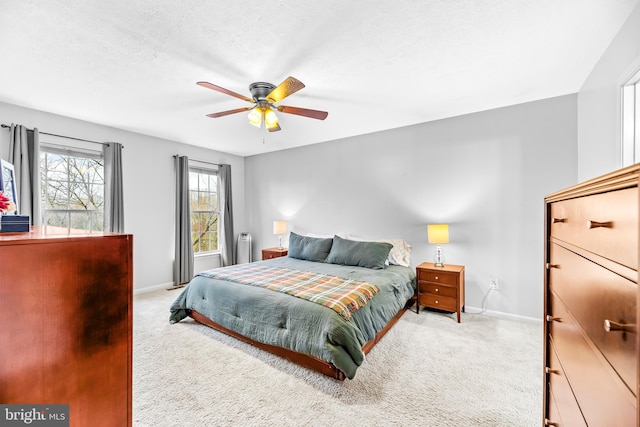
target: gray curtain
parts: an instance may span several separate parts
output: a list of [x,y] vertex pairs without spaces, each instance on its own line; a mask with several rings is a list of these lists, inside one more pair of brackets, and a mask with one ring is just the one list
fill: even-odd
[[234,235],[232,201],[231,170],[230,165],[219,165],[219,174],[221,192],[220,197],[220,219],[221,251],[222,265],[226,266],[235,264]]
[[13,163],[14,168],[16,187],[18,194],[18,213],[22,215],[30,215],[30,220],[32,225],[41,225],[42,221],[41,209],[40,178],[40,152],[39,133],[37,128],[30,130],[21,125],[16,125],[12,124],[10,129],[9,162]]
[[104,224],[104,231],[120,232],[124,232],[123,184],[122,171],[122,145],[118,143],[108,143],[103,146],[105,182]]
[[193,276],[194,266],[193,267],[194,259],[191,232],[189,194],[189,162],[187,156],[175,156],[176,184],[175,243],[174,278],[174,284],[177,286],[189,282]]

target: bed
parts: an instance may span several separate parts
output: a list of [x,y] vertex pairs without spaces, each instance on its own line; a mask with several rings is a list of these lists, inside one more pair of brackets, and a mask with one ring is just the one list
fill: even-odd
[[[415,286],[415,272],[409,265],[410,246],[404,241],[357,241],[336,236],[332,238],[301,236],[291,233],[289,243],[289,256],[205,271],[195,276],[171,305],[170,322],[175,323],[189,316],[197,321],[314,370],[341,380],[354,378],[358,368],[364,361],[365,355],[391,327],[412,303]],[[349,293],[349,299],[338,302],[326,296],[328,290],[337,294],[346,294],[346,288],[358,289],[359,295]],[[308,295],[308,288],[322,287],[322,292]]]

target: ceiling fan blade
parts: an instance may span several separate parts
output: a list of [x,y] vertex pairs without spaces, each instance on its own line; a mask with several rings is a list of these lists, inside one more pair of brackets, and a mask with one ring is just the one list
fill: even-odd
[[222,117],[228,115],[250,110],[255,107],[252,106],[230,110],[225,111],[216,113],[207,114],[207,117],[214,118]]
[[272,103],[276,103],[282,100],[288,96],[300,90],[306,86],[303,83],[293,77],[290,76],[281,83],[267,95],[266,99]]
[[277,106],[277,110],[280,112],[297,115],[308,117],[320,120],[324,120],[328,116],[328,112],[321,111],[296,107],[286,106]]
[[269,132],[273,132],[280,131],[281,129],[278,123],[275,127],[267,128]]
[[255,102],[254,100],[245,96],[229,90],[213,84],[207,82],[201,81],[202,82],[197,82],[197,84],[203,87],[211,89],[237,98],[250,102]]

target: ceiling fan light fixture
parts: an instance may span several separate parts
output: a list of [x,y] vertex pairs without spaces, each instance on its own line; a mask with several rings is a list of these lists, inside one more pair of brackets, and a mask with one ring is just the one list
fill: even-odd
[[279,125],[279,121],[274,111],[270,108],[269,108],[265,110],[264,117],[265,124],[267,128],[271,129],[276,127]]
[[260,108],[256,107],[251,110],[250,111],[248,115],[249,123],[257,127],[260,127],[262,122],[262,111]]

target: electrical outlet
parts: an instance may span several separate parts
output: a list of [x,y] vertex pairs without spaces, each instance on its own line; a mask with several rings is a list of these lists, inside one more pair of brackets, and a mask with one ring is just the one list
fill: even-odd
[[490,280],[490,289],[495,290],[499,290],[499,281],[497,277],[491,277]]

